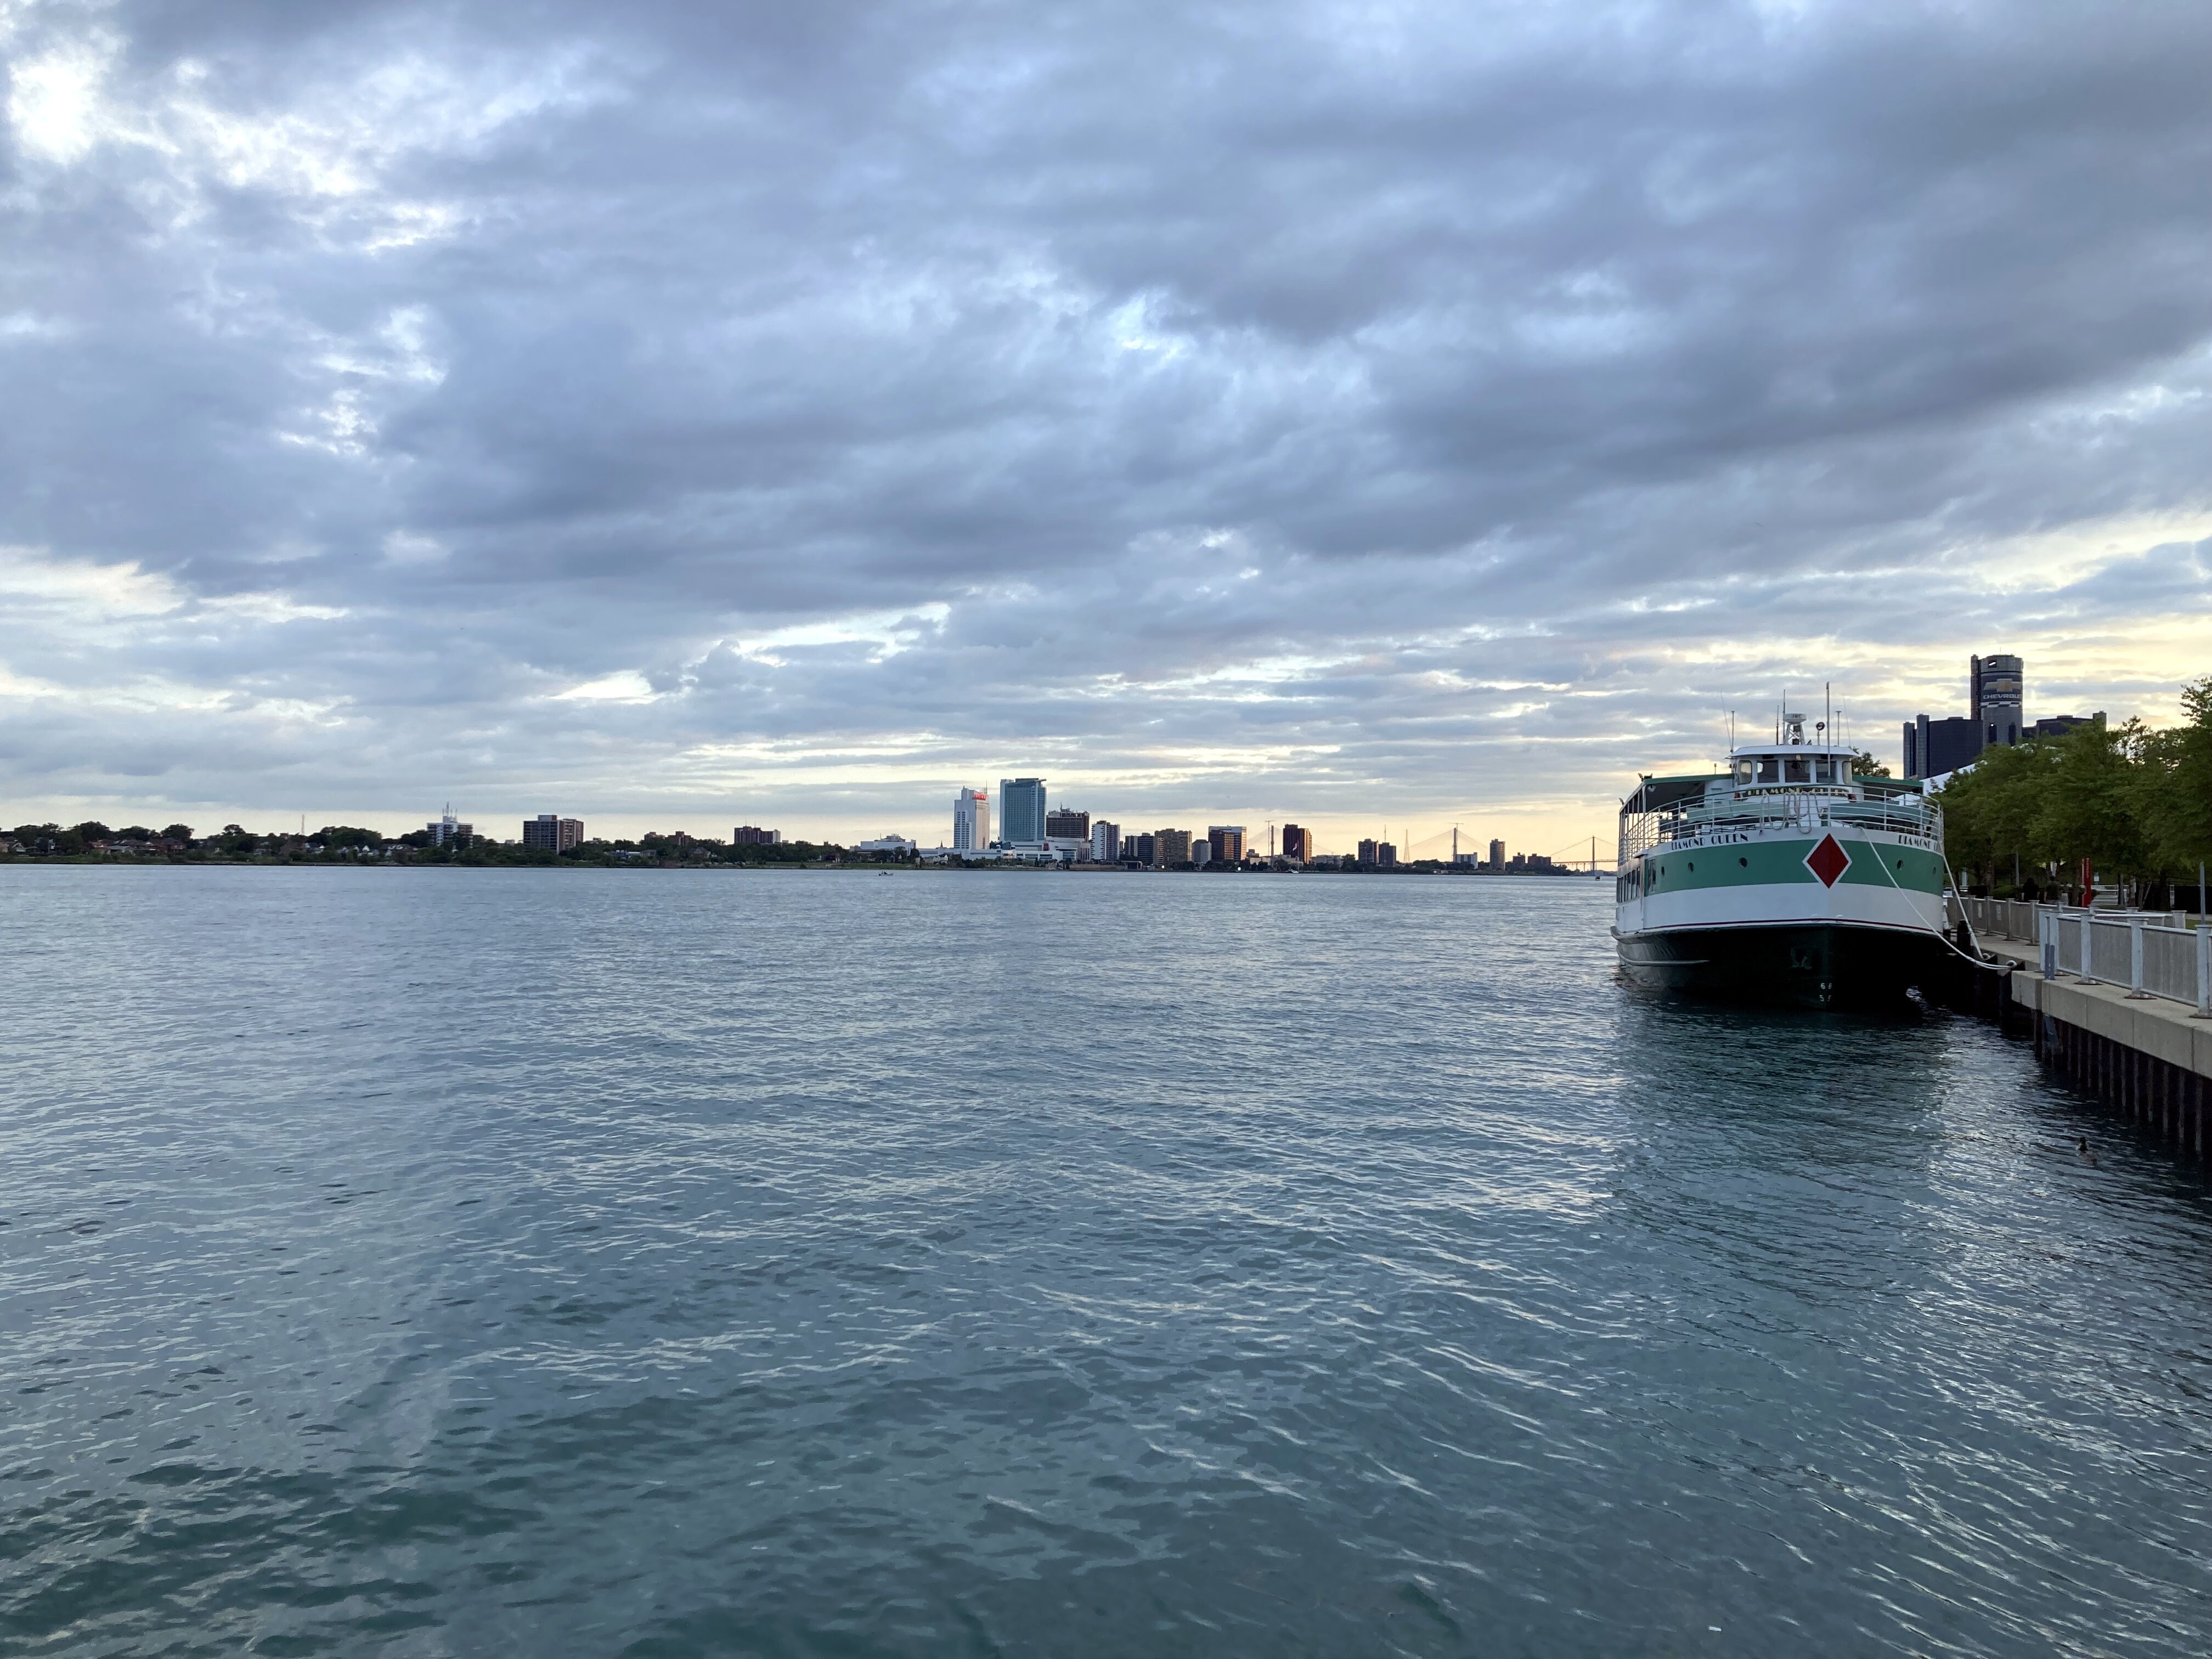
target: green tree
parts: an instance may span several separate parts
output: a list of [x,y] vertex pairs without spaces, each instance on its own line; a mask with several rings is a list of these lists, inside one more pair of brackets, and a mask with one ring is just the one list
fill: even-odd
[[191,826],[179,823],[165,827],[161,832],[162,838],[186,842],[191,842],[194,838],[194,832]]
[[2151,872],[2150,859],[2137,809],[2141,796],[2138,754],[2148,735],[2139,720],[2118,727],[2096,723],[2077,726],[2051,744],[2053,763],[2033,820],[2032,842],[2045,855],[2070,865],[2086,858],[2101,872],[2115,878],[2140,879]]
[[2189,881],[2200,864],[2212,863],[2212,676],[2185,685],[2181,695],[2187,722],[2179,727],[2148,734],[2141,745],[2133,803],[2150,861],[2158,873]]
[[1875,777],[1887,778],[1892,775],[1890,769],[1886,764],[1880,762],[1869,751],[1855,750],[1851,760],[1851,774],[1853,777]]
[[2016,747],[1996,746],[1985,750],[1971,769],[1954,775],[1941,793],[1947,856],[1954,869],[1970,874],[1978,872],[1991,886],[2010,879],[2014,864],[2034,865],[2057,854],[2045,851],[2038,836],[2038,820],[2049,794],[2056,758],[2052,744],[2033,742]]

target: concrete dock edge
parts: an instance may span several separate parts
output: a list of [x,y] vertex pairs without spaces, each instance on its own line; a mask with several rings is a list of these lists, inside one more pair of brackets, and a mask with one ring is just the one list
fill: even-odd
[[1957,1008],[1996,1019],[2005,1031],[2031,1037],[2037,1058],[2188,1156],[2202,1158],[2208,1153],[2208,1108],[2212,1108],[2212,1020],[2197,1018],[2191,1007],[2171,1000],[2130,996],[2125,988],[2068,976],[2044,979],[2032,946],[1985,939],[1980,944],[1996,958],[1947,999]]

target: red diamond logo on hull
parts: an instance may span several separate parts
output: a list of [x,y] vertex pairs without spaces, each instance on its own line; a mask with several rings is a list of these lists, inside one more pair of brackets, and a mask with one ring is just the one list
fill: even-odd
[[1826,835],[1806,858],[1805,863],[1826,886],[1832,888],[1850,866],[1850,858],[1832,835]]

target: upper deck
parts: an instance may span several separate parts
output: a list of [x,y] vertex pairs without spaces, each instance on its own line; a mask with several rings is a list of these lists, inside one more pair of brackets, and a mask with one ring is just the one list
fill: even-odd
[[1847,746],[1805,741],[1802,716],[1785,715],[1783,734],[1777,741],[1743,744],[1731,750],[1728,769],[1707,774],[1644,778],[1621,807],[1620,861],[1623,866],[1654,846],[1698,838],[1717,830],[1834,825],[1887,831],[1941,842],[1941,810],[1927,797],[1919,781],[1853,776],[1854,750]]

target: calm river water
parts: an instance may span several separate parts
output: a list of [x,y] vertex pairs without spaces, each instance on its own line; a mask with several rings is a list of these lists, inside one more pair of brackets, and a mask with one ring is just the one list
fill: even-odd
[[1649,997],[1615,982],[1601,884],[1482,879],[11,867],[0,872],[9,975],[0,1052],[0,1650],[14,1655],[562,1655],[2201,1654],[2212,1650],[2212,1202],[2203,1178],[2037,1073],[2027,1046],[1972,1021],[1750,1013]]

